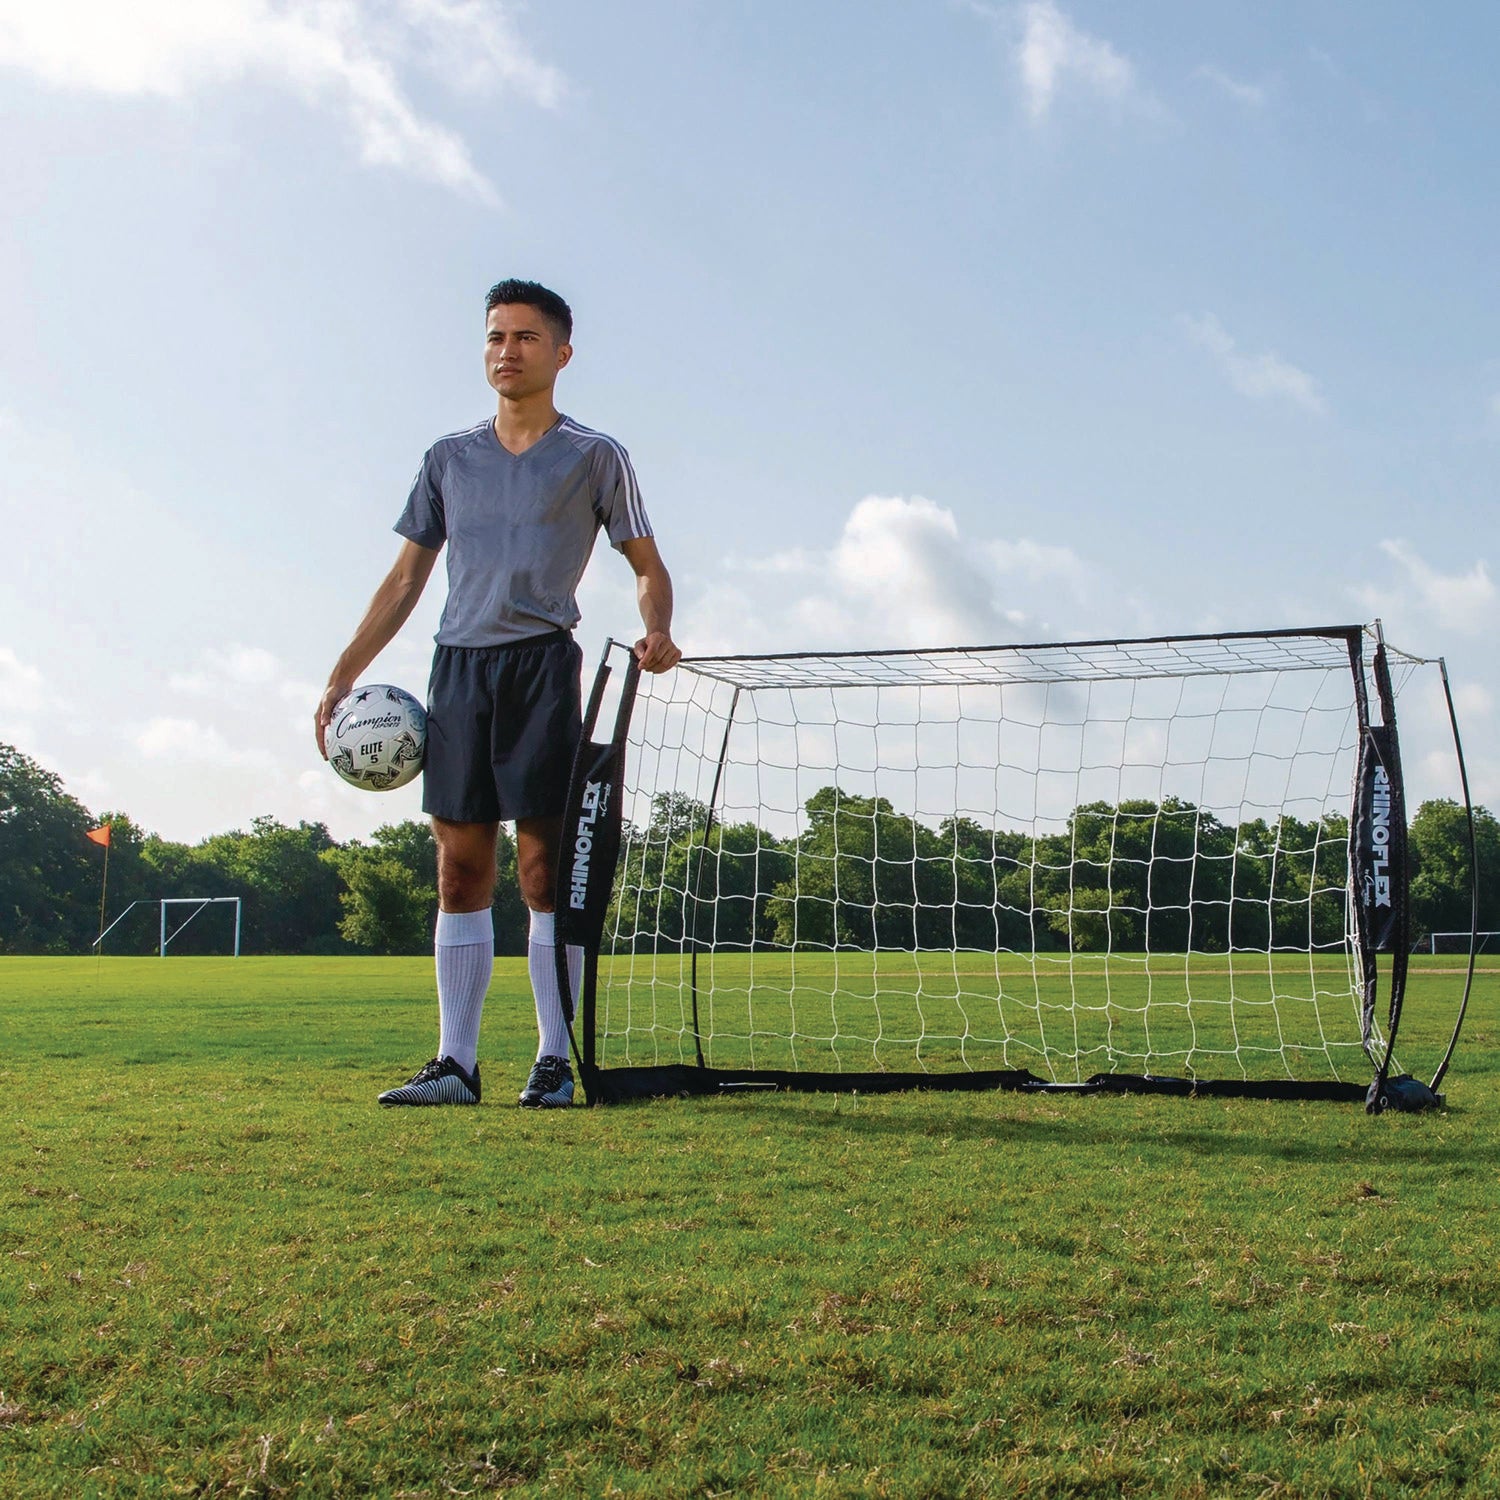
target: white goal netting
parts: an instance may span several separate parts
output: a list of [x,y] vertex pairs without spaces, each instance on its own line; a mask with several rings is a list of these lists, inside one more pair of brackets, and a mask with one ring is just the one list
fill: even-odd
[[1370,1076],[1350,913],[1350,816],[1367,688],[1360,630],[1094,644],[688,660],[669,675],[641,678],[626,749],[622,846],[599,960],[592,1040],[600,1069],[694,1066],[745,1073],[954,1075],[1021,1068],[1050,1083],[1081,1082],[1097,1074],[1345,1082]]

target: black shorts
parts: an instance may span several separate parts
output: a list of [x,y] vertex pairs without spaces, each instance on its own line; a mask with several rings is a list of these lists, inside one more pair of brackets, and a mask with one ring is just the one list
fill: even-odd
[[430,679],[423,804],[426,813],[449,821],[486,823],[561,814],[581,727],[580,696],[581,651],[568,632],[559,631],[495,647],[436,647]]

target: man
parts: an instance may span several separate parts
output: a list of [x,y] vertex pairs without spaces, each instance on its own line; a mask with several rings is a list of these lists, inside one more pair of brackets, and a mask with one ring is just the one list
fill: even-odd
[[[644,634],[633,649],[643,671],[664,672],[681,658],[671,636],[672,592],[626,451],[616,441],[557,412],[554,383],[571,358],[572,313],[561,297],[536,283],[508,279],[491,288],[486,301],[485,370],[499,401],[495,418],[441,439],[427,452],[395,530],[405,541],[331,676],[315,716],[319,750],[326,756],[325,732],[335,706],[409,617],[446,542],[449,591],[436,640],[431,678],[423,808],[430,815],[437,845],[439,910],[435,938],[440,1031],[437,1055],[404,1085],[379,1095],[382,1105],[478,1104],[482,1097],[476,1043],[495,950],[491,915],[498,823],[515,820],[519,888],[530,911],[529,966],[539,1030],[538,1057],[518,1103],[543,1108],[570,1105],[574,1088],[554,959],[554,887],[563,803],[580,723],[580,651],[570,634],[579,617],[575,593],[601,526],[634,571]],[[576,995],[582,950],[568,947],[568,969]]]

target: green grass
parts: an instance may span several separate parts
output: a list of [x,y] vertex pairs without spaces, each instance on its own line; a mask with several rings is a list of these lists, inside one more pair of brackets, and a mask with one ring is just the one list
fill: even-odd
[[[1495,1121],[1500,975],[1482,976],[1443,1114],[1370,1118],[1351,1106],[993,1094],[744,1096],[535,1115],[509,1107],[529,1060],[530,1006],[520,965],[498,963],[482,1048],[488,1104],[478,1110],[379,1111],[372,1097],[429,1055],[433,1032],[430,965],[420,960],[208,960],[0,961],[0,1494],[297,1495],[979,1495],[1382,1496],[1492,1493],[1500,1462],[1500,1128]],[[1414,987],[1416,1061],[1438,1053],[1456,979],[1422,967]]]
[[[824,952],[701,955],[696,966],[697,1015],[707,1063],[714,1067],[843,1071],[873,1069],[901,1072],[1026,1068],[1054,1081],[1079,1082],[1100,1071],[1228,1079],[1368,1082],[1370,1070],[1362,1047],[1355,979],[1345,954],[1128,954],[832,953]],[[600,963],[600,1060],[608,1067],[694,1060],[692,961],[679,954],[642,953],[606,958]],[[1457,1005],[1452,959],[1429,967],[1429,984],[1415,987],[1407,1021],[1420,1054],[1438,1030],[1450,1034]]]

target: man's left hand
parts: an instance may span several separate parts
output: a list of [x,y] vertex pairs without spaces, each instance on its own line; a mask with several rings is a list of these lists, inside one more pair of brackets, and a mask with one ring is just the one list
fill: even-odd
[[654,673],[662,673],[676,666],[683,654],[666,632],[651,632],[634,644],[634,654],[642,671]]

